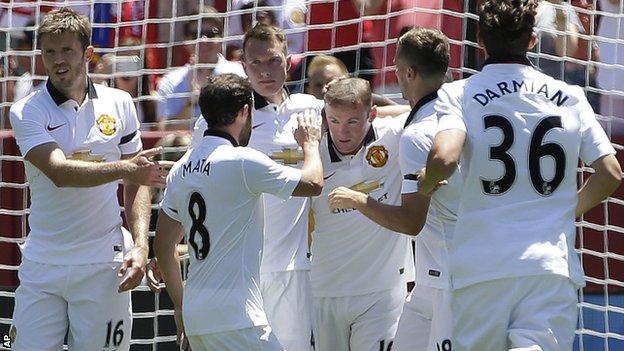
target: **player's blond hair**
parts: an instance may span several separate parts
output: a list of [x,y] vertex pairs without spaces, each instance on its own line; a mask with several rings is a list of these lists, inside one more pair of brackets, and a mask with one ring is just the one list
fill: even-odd
[[341,75],[348,76],[349,73],[347,68],[343,62],[339,59],[333,56],[325,55],[321,54],[314,57],[311,61],[308,67],[307,72],[308,78],[311,73],[322,68],[330,65],[334,65],[338,67],[341,73]]
[[85,16],[69,8],[64,7],[57,10],[50,11],[43,19],[38,29],[38,35],[41,39],[44,35],[55,35],[65,33],[76,33],[82,45],[82,49],[86,49],[90,45],[91,27],[89,19]]
[[372,93],[369,81],[359,78],[345,78],[330,84],[327,89],[324,98],[326,104],[335,105],[333,104],[344,105],[361,104],[365,106],[372,106]]
[[283,31],[276,27],[260,23],[259,23],[248,31],[245,34],[243,41],[243,59],[245,56],[244,52],[247,46],[248,41],[252,39],[267,42],[276,41],[283,47],[283,51],[285,56],[287,55],[287,44],[286,37]]

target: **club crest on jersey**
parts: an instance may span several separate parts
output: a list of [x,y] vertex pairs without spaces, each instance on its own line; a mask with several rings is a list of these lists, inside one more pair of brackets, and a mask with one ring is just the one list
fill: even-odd
[[386,148],[382,145],[375,145],[368,149],[366,156],[366,159],[371,166],[375,168],[380,168],[386,165],[388,158],[389,153]]
[[104,114],[100,115],[96,121],[96,124],[101,133],[107,136],[110,136],[114,134],[117,130],[117,123],[116,118],[110,115]]

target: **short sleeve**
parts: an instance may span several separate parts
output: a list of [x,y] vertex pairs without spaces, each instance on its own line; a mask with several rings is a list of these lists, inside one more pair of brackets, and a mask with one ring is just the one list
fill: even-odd
[[462,100],[463,98],[463,85],[459,86],[455,85],[452,83],[447,83],[442,86],[438,93],[438,99],[435,104],[435,108],[438,118],[438,130],[458,129],[466,132],[466,125],[463,116]]
[[188,97],[188,88],[181,89],[177,92],[179,84],[188,87],[187,74],[177,86],[175,83],[174,75],[182,74],[179,68],[166,75],[159,81],[157,95],[158,95],[157,110],[157,120],[160,121],[166,120],[179,114],[183,107],[185,102]]
[[426,166],[428,155],[431,149],[433,143],[431,138],[424,133],[417,129],[418,123],[409,126],[405,131],[400,141],[399,158],[400,169],[403,177],[401,194],[413,193],[418,191],[418,185],[417,174]]
[[282,165],[272,160],[264,154],[255,150],[249,148],[245,148],[246,154],[241,163],[244,183],[249,191],[254,194],[267,193],[286,199],[290,197],[301,179],[301,171],[295,168]]
[[54,138],[48,133],[44,124],[40,117],[45,114],[40,111],[32,107],[19,103],[11,107],[10,112],[10,120],[13,128],[16,141],[23,156],[26,156],[30,150],[37,146],[47,143],[56,142]]
[[176,202],[175,194],[179,192],[175,188],[175,183],[172,181],[175,176],[175,169],[172,169],[167,178],[166,182],[166,186],[164,190],[163,197],[159,205],[161,209],[171,218],[181,223],[181,220],[179,214],[179,210],[178,206]]
[[121,152],[124,155],[134,154],[142,149],[142,145],[140,127],[140,123],[137,116],[136,108],[129,94],[123,101],[124,107],[124,128],[119,145]]
[[596,119],[593,109],[584,96],[581,88],[580,103],[581,141],[579,157],[586,165],[591,165],[593,162],[602,157],[611,154],[615,154],[616,152],[604,130]]

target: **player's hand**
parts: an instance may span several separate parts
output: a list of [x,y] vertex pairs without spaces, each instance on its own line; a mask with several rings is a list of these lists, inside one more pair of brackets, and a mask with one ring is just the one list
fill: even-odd
[[328,196],[329,206],[331,211],[338,209],[343,209],[358,208],[365,205],[368,199],[368,195],[361,192],[355,191],[350,189],[346,187],[339,187],[334,189],[330,192]]
[[160,292],[160,283],[162,280],[162,276],[156,258],[151,258],[146,266],[146,278],[147,284],[151,291],[155,293]]
[[118,272],[118,276],[122,279],[118,288],[118,292],[128,291],[136,287],[140,284],[144,274],[147,261],[148,250],[144,247],[133,247],[125,256],[122,265]]
[[311,142],[318,143],[321,137],[321,131],[320,127],[321,123],[317,110],[313,109],[307,109],[297,115],[298,127],[294,131],[294,136],[299,146],[303,147],[305,143]]
[[177,330],[177,338],[176,342],[179,347],[179,350],[184,351],[192,351],[190,345],[186,336],[184,326],[182,312],[182,308],[174,308],[174,318]]
[[443,180],[435,184],[429,184],[426,178],[426,168],[424,168],[418,173],[417,177],[419,185],[418,192],[419,193],[430,197],[439,189],[444,186],[448,185],[448,180]]
[[155,187],[164,188],[166,184],[166,177],[174,163],[170,161],[156,161],[149,159],[152,157],[162,153],[163,147],[158,147],[139,152],[136,156],[126,161],[129,165],[129,175],[125,178],[134,183]]

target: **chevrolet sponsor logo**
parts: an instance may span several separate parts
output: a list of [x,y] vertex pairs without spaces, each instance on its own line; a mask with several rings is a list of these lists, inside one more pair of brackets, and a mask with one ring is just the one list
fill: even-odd
[[384,183],[379,180],[375,180],[377,181],[367,182],[362,182],[357,184],[350,187],[351,190],[361,192],[367,194],[369,194],[374,191],[383,187]]
[[85,151],[80,151],[74,152],[71,156],[67,157],[67,159],[74,160],[90,162],[104,162],[106,156],[102,155],[97,155],[91,154],[91,150],[83,150]]
[[304,159],[303,153],[297,149],[283,148],[282,151],[273,152],[269,157],[274,160],[279,160],[283,162],[283,164],[296,164],[300,161],[303,161]]

